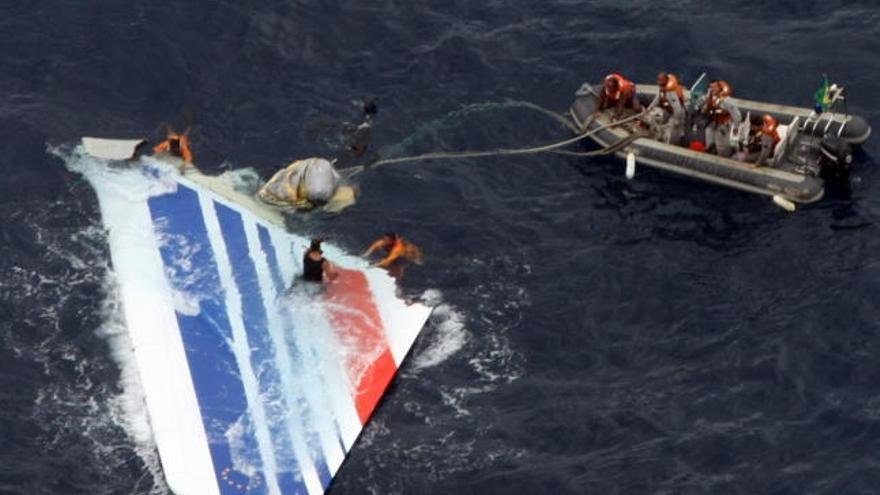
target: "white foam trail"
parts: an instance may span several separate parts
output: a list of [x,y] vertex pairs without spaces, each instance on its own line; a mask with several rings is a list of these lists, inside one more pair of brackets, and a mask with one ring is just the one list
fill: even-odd
[[[480,314],[479,320],[471,321],[453,305],[443,302],[443,294],[437,290],[427,290],[421,298],[426,304],[433,305],[435,309],[408,368],[408,373],[421,374],[424,379],[431,376],[423,371],[455,358],[464,359],[476,377],[464,386],[451,387],[438,383],[433,387],[439,393],[444,406],[450,408],[455,418],[460,419],[473,416],[466,406],[469,397],[492,392],[499,386],[516,380],[522,373],[520,364],[521,356],[512,348],[505,334],[508,327],[496,325],[494,316],[509,318],[509,313],[528,301],[520,287],[489,287],[479,286],[474,288],[475,294],[481,302],[476,313]],[[492,307],[485,302],[487,292],[497,293],[502,291],[510,294],[503,308]],[[436,410],[430,413],[417,406],[411,412],[423,418],[425,422],[431,424],[438,416]],[[469,325],[476,325],[480,330],[478,338],[474,338]]]
[[470,336],[466,328],[464,315],[448,304],[441,304],[434,309],[431,320],[432,324],[430,329],[426,333],[428,337],[428,345],[413,358],[413,370],[420,370],[435,366],[445,361],[458,352],[468,343]]

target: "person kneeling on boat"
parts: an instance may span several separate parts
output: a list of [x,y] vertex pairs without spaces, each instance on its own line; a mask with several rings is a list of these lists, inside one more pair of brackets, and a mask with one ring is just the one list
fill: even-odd
[[315,238],[311,240],[310,246],[305,252],[303,256],[303,279],[312,282],[322,282],[336,278],[338,274],[335,270],[333,264],[324,258],[321,248],[322,239]]
[[605,77],[603,84],[603,90],[599,93],[598,112],[613,107],[615,110],[613,117],[616,120],[621,117],[625,108],[629,108],[638,112],[642,111],[642,106],[638,99],[635,84],[617,73],[612,73]]
[[738,129],[742,119],[740,111],[729,99],[732,94],[732,88],[726,81],[716,80],[709,84],[709,89],[700,107],[702,113],[707,114],[711,122],[706,126],[705,133],[706,147],[709,152],[715,151],[719,156],[730,157],[733,151],[731,145],[731,129]]
[[191,151],[189,147],[188,135],[190,128],[180,134],[176,133],[174,129],[169,125],[166,132],[166,140],[160,143],[153,148],[154,153],[162,153],[164,152],[176,157],[181,158],[187,163],[192,164],[193,159]]
[[762,125],[759,130],[752,135],[749,140],[747,149],[744,157],[744,161],[754,163],[758,166],[768,166],[768,160],[772,157],[776,146],[781,140],[778,130],[778,121],[772,116],[766,113],[762,118]]
[[679,145],[683,135],[686,115],[684,93],[678,78],[675,74],[660,72],[657,77],[658,91],[657,95],[647,108],[649,113],[656,108],[663,110],[659,115],[657,125],[659,137],[663,142]]
[[380,261],[374,264],[379,267],[388,267],[396,260],[401,258],[419,264],[422,262],[422,252],[417,246],[405,240],[397,234],[393,232],[388,232],[384,236],[373,243],[361,256],[368,257],[376,251],[380,249],[384,249],[386,253],[386,257]]

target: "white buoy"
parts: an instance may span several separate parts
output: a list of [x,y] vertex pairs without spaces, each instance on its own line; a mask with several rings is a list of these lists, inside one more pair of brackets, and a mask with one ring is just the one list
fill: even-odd
[[789,212],[793,212],[797,209],[795,203],[784,197],[780,195],[774,195],[772,198],[774,203]]
[[634,152],[630,151],[627,155],[626,160],[626,166],[625,175],[627,179],[631,179],[634,177],[636,164],[636,158]]

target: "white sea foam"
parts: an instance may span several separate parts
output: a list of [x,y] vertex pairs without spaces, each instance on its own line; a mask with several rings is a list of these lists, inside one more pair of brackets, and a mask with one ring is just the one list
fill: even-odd
[[510,382],[520,377],[519,356],[511,347],[504,328],[495,323],[494,317],[509,317],[511,311],[515,311],[523,304],[524,293],[519,289],[508,288],[506,292],[514,291],[514,295],[508,298],[503,308],[497,309],[488,307],[484,293],[498,288],[477,287],[475,290],[480,293],[475,299],[480,301],[478,311],[481,315],[476,324],[481,327],[485,327],[478,338],[474,338],[472,333],[468,328],[468,317],[453,305],[443,302],[442,292],[435,290],[426,290],[422,297],[424,302],[435,307],[427,328],[424,332],[423,341],[412,360],[412,370],[416,372],[436,366],[463,352],[467,353],[467,362],[480,379],[453,395],[459,396],[491,390],[490,384]]
[[428,343],[414,356],[412,366],[415,371],[435,366],[445,361],[458,352],[466,345],[470,337],[465,324],[465,316],[451,305],[442,303],[442,293],[437,290],[427,290],[422,297],[426,304],[435,306],[428,327],[424,332]]

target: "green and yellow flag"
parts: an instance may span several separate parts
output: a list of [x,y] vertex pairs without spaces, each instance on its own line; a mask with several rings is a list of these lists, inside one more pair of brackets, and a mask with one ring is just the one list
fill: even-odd
[[823,83],[821,87],[816,91],[814,95],[816,106],[824,111],[830,107],[831,103],[831,97],[830,93],[828,79],[826,74],[823,78]]

